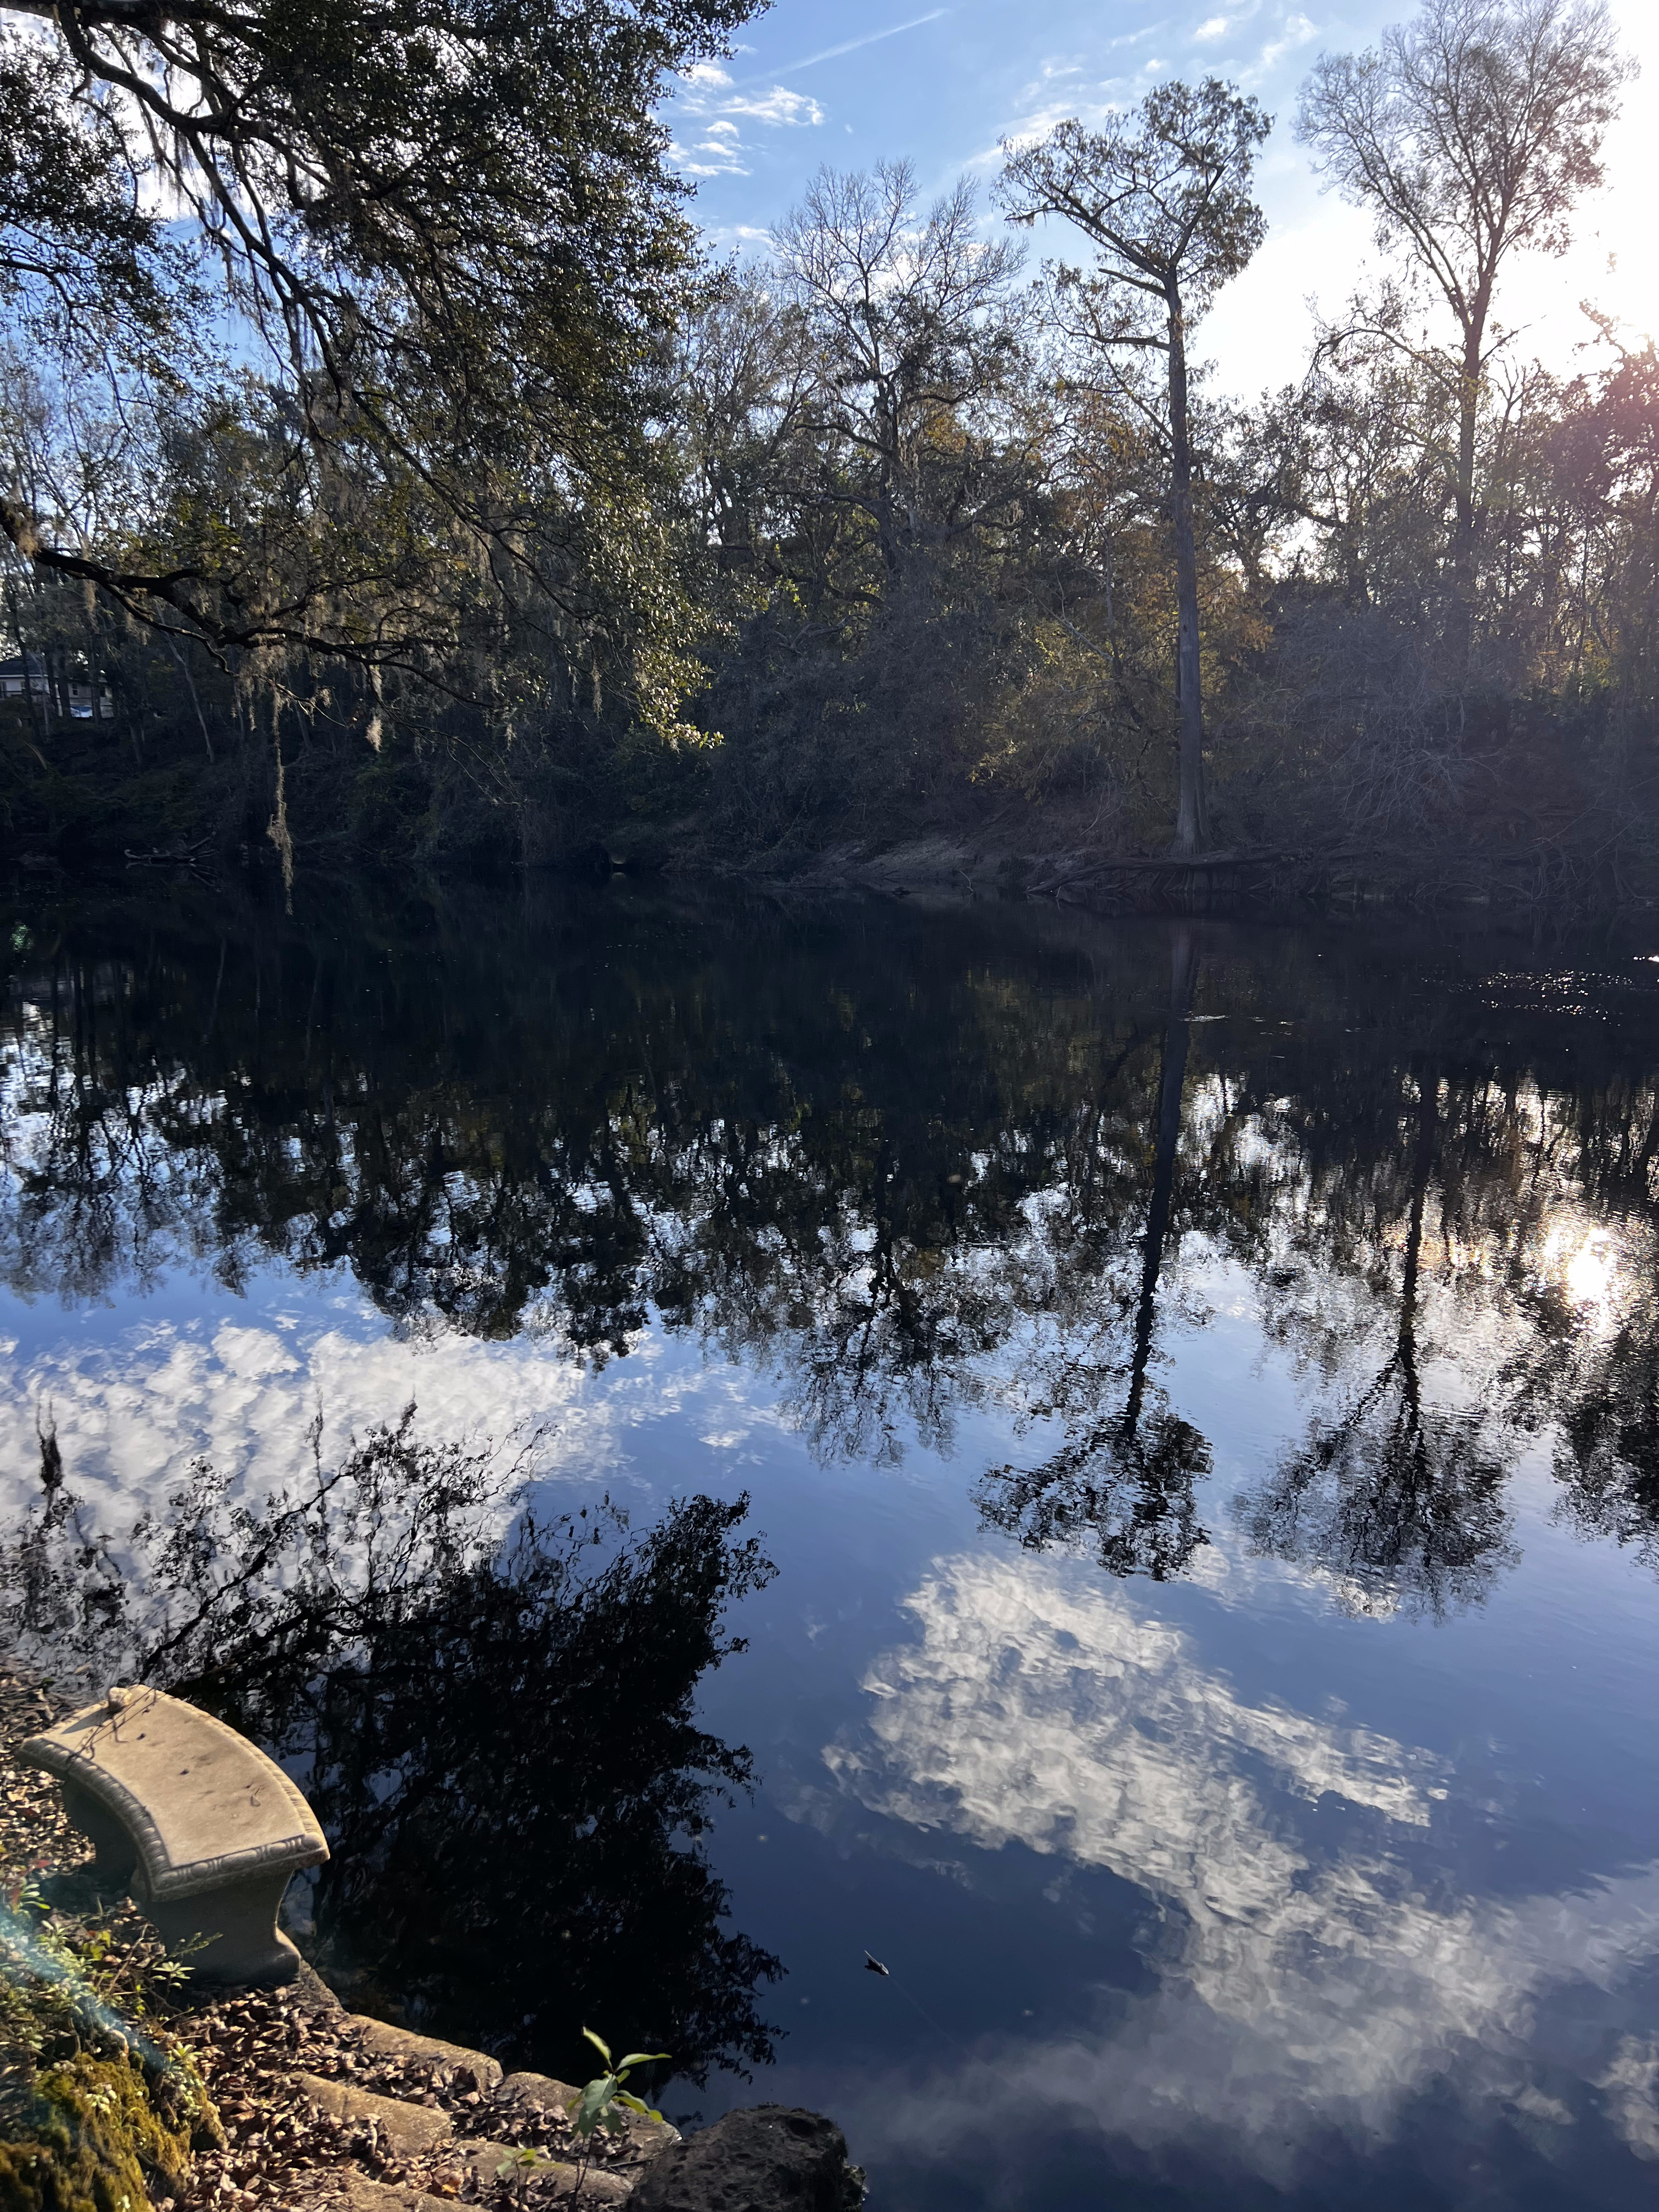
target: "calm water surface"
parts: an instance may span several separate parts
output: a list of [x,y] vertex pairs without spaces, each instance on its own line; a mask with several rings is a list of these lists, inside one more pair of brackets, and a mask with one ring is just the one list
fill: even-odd
[[[473,894],[405,909],[350,888],[301,895],[291,921],[200,893],[44,895],[8,906],[0,1212],[0,1451],[13,1616],[40,1505],[41,1431],[55,1432],[78,1530],[136,1583],[127,1532],[210,1460],[234,1506],[305,1480],[313,1418],[324,1463],[413,1400],[416,1436],[494,1446],[532,1485],[482,1503],[490,1547],[608,1495],[629,1511],[633,1547],[580,1650],[505,1620],[414,1547],[410,1613],[368,1688],[332,1688],[300,1746],[268,1702],[243,1709],[310,1778],[342,1848],[295,1921],[325,1966],[366,2002],[564,2071],[583,2021],[674,2049],[672,2115],[774,2096],[835,2113],[883,2207],[1652,2206],[1659,2169],[1659,970],[1641,941],[1562,947],[1446,930],[1095,921],[1012,906],[726,911],[636,892]],[[753,1533],[775,1569],[728,1609],[745,1650],[710,1664],[729,1547]],[[747,1497],[741,1530],[672,1519],[673,1500]]]

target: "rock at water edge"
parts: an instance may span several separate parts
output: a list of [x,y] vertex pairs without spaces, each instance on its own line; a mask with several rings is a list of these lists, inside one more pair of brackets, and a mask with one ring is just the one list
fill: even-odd
[[839,2128],[823,2116],[798,2108],[766,2105],[730,2112],[704,2130],[665,2149],[638,2184],[631,2203],[641,2212],[855,2212],[864,2198],[863,2175],[848,2163],[845,2141]]

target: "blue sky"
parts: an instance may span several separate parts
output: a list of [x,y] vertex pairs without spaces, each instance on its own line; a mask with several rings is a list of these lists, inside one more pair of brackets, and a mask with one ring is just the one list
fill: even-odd
[[[1382,0],[1353,0],[1339,9],[1294,0],[1114,0],[1093,7],[1073,0],[781,0],[744,32],[742,47],[723,68],[697,70],[667,109],[679,167],[698,183],[697,215],[717,250],[756,251],[819,163],[846,169],[908,155],[930,191],[969,171],[988,188],[997,170],[999,137],[1135,101],[1158,76],[1222,74],[1255,94],[1279,119],[1259,175],[1271,234],[1255,264],[1219,302],[1202,337],[1225,387],[1246,395],[1297,375],[1306,348],[1310,293],[1334,310],[1370,254],[1368,223],[1320,188],[1290,130],[1297,87],[1317,53],[1364,46],[1410,9]],[[1609,188],[1581,210],[1578,243],[1565,262],[1519,266],[1502,303],[1528,349],[1567,369],[1590,330],[1577,306],[1588,295],[1641,335],[1659,328],[1659,15],[1654,0],[1620,0],[1613,9],[1626,50],[1647,64],[1609,141]]]

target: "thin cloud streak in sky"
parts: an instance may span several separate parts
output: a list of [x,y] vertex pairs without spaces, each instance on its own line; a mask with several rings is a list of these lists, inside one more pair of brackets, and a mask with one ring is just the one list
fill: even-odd
[[770,72],[774,76],[790,74],[850,52],[938,20],[950,13],[949,9],[942,7],[898,25],[867,34],[821,51]]

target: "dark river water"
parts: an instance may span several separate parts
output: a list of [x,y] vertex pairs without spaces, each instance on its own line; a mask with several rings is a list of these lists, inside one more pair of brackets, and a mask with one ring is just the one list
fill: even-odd
[[458,893],[439,906],[301,884],[292,921],[204,890],[32,895],[6,906],[0,1230],[0,1592],[9,1634],[55,1668],[145,1668],[258,1732],[311,1787],[336,1857],[290,1906],[300,1940],[352,1999],[568,2074],[582,2027],[675,2055],[660,2100],[681,2119],[769,2097],[832,2112],[887,2208],[1652,2207],[1659,2187],[1659,970],[1642,938],[1565,946],[1419,924],[1288,927],[1085,918],[1016,904],[720,908],[634,889]]

